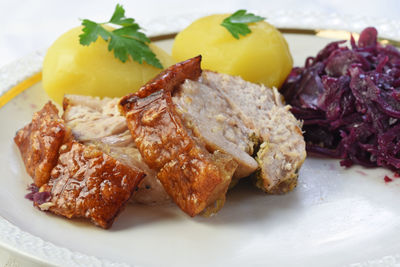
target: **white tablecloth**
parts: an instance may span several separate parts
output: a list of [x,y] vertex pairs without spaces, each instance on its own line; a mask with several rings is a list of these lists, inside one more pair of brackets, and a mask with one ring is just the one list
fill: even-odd
[[[166,17],[179,19],[179,15],[187,13],[220,13],[231,12],[242,8],[254,11],[262,10],[265,15],[270,11],[284,10],[332,13],[349,16],[365,16],[380,19],[384,18],[399,20],[400,0],[375,0],[371,1],[361,0],[315,0],[281,0],[277,1],[255,0],[195,0],[180,1],[176,0],[162,1],[151,0],[141,1],[94,1],[70,0],[66,1],[44,0],[0,0],[0,68],[34,51],[45,49],[62,33],[80,24],[80,18],[89,18],[96,21],[104,21],[108,19],[117,2],[123,4],[127,12],[127,16],[133,17],[140,22],[147,22],[154,18],[161,17]],[[3,250],[0,250],[0,266],[33,266],[33,265]]]

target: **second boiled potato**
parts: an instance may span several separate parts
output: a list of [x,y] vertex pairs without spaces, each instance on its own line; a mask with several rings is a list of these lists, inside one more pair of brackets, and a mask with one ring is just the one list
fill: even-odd
[[227,29],[220,25],[225,18],[230,15],[211,15],[197,20],[177,35],[174,42],[172,53],[173,58],[177,61],[182,61],[200,54],[202,55],[202,68],[232,75],[237,75],[248,81],[256,83],[262,83],[269,87],[280,87],[292,69],[293,61],[286,41],[282,35],[275,27],[264,21],[249,24],[249,28],[253,32],[243,37],[241,35],[239,40],[234,38]]

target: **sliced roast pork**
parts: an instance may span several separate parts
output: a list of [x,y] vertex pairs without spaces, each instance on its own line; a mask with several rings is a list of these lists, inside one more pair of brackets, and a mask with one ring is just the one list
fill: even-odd
[[50,102],[48,102],[42,109],[34,114],[31,122],[16,133],[14,140],[19,148],[27,172],[32,178],[35,185],[39,187],[48,182],[51,171],[56,164],[59,154],[59,148],[69,137],[69,132],[58,115],[58,110],[55,105]]
[[118,109],[118,98],[102,98],[78,95],[68,95],[64,97],[64,111],[63,118],[70,129],[75,139],[86,145],[93,145],[107,154],[129,166],[137,167],[144,171],[146,175],[136,192],[132,197],[132,201],[144,204],[162,204],[170,201],[170,198],[159,181],[156,177],[157,172],[149,168],[143,160],[139,151],[136,146],[128,129],[125,117],[121,115]]
[[[165,162],[157,163],[157,158],[143,156],[162,144],[169,156],[173,154],[168,148],[173,146],[172,141],[165,136],[161,141],[158,136],[150,135],[140,139],[144,135],[143,128],[147,132],[157,129],[172,127],[176,120],[182,123],[184,131],[190,134],[191,138],[206,148],[209,153],[222,153],[230,156],[238,165],[234,177],[238,178],[247,176],[255,172],[257,178],[256,185],[267,193],[284,193],[292,190],[297,184],[298,172],[306,156],[305,145],[300,124],[289,111],[289,106],[284,105],[280,95],[276,89],[270,89],[263,86],[247,82],[240,78],[208,71],[201,72],[200,65],[200,56],[177,64],[169,68],[140,89],[138,93],[129,95],[123,98],[120,103],[122,112],[126,115],[131,132],[142,155],[147,164],[152,168],[159,170],[163,170]],[[171,122],[157,119],[168,105]],[[168,94],[172,95],[173,105],[160,104],[160,98],[168,99]],[[151,106],[152,113],[145,114],[142,106]],[[157,95],[153,93],[161,90],[165,92]],[[149,114],[155,115],[154,120]]]
[[74,140],[70,130],[59,116],[57,108],[49,102],[39,111],[34,114],[32,122],[17,132],[15,142],[19,148],[28,173],[32,178],[38,189],[31,195],[35,205],[42,210],[46,210],[68,218],[81,217],[89,219],[95,224],[104,228],[110,227],[116,217],[130,198],[146,173],[133,166],[129,166],[98,150],[95,146],[82,144]]
[[178,113],[187,128],[200,140],[204,143],[210,152],[219,151],[229,155],[238,163],[238,167],[235,172],[234,178],[240,178],[248,176],[258,168],[258,164],[251,156],[258,141],[254,134],[254,131],[246,127],[235,114],[230,114],[231,110],[226,100],[217,92],[213,92],[206,86],[197,86],[201,84],[196,82],[201,76],[201,55],[176,64],[162,72],[152,80],[141,88],[137,93],[126,96],[121,103],[128,104],[131,96],[143,98],[162,89],[166,92],[170,92],[174,96],[173,100],[177,108]]
[[168,68],[164,71],[159,74],[153,79],[140,88],[138,92],[134,94],[141,98],[143,98],[149,95],[162,89],[166,92],[173,92],[187,79],[193,80],[197,80],[200,76],[202,71],[200,66],[201,62],[201,55],[193,58],[176,64]]
[[297,182],[298,172],[306,157],[305,143],[301,130],[301,125],[289,110],[291,106],[285,106],[282,101],[282,97],[275,88],[271,89],[245,81],[241,78],[209,71],[204,71],[199,81],[208,86],[213,90],[218,91],[228,102],[231,108],[248,128],[254,131],[261,143],[256,155],[256,159],[259,164],[259,170],[256,185],[260,188],[269,193],[284,193],[290,191],[296,186]]
[[120,101],[121,108],[127,119],[128,125],[144,161],[152,168],[158,171],[158,178],[168,193],[179,207],[190,216],[195,216],[206,209],[221,208],[225,199],[225,195],[237,165],[231,156],[217,151],[211,153],[206,150],[203,142],[192,135],[191,131],[184,126],[178,114],[172,101],[171,93],[161,90],[143,98],[131,94]]
[[181,116],[187,128],[191,129],[195,135],[205,143],[208,151],[220,151],[232,156],[234,160],[238,163],[238,167],[234,175],[235,178],[240,178],[248,176],[257,170],[258,165],[255,159],[251,156],[254,152],[254,149],[257,144],[257,139],[254,130],[247,127],[231,108],[229,103],[218,90],[215,90],[200,82],[187,79],[182,85],[179,90],[176,90],[173,99],[178,112]]
[[136,188],[143,178],[145,174],[137,168],[133,168],[122,163],[102,152],[93,146],[85,146],[75,141],[71,141],[61,146],[57,165],[52,169],[49,181],[41,187],[40,193],[48,193],[49,197],[45,203],[35,203],[40,209],[45,210],[70,218],[86,218],[91,220],[95,224],[103,228],[109,228],[116,217],[124,207],[125,203],[130,199]]

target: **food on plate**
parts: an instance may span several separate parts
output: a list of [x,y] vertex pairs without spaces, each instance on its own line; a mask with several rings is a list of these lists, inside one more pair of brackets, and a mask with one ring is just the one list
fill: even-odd
[[[60,37],[48,50],[43,67],[43,84],[50,97],[64,106],[61,119],[55,105],[50,102],[34,115],[31,123],[18,131],[14,139],[19,148],[27,170],[34,182],[29,188],[32,192],[26,196],[40,209],[70,218],[83,217],[104,228],[109,228],[126,203],[158,204],[173,201],[190,216],[215,214],[224,205],[228,188],[244,177],[254,178],[255,185],[267,193],[278,194],[289,192],[296,186],[299,170],[306,156],[305,145],[300,122],[292,115],[275,86],[280,86],[292,66],[292,60],[286,41],[278,31],[261,18],[242,9],[231,15],[215,15],[198,20],[176,37],[173,54],[186,60],[168,67],[174,62],[166,53],[149,41],[133,18],[126,18],[123,6],[117,5],[111,19],[105,23],[99,23],[86,19],[82,20],[82,26],[71,30]],[[252,83],[236,76],[214,72],[216,70],[236,75],[261,84]],[[201,67],[202,57],[198,52],[204,55],[203,67],[212,69],[203,71]],[[210,25],[212,31],[205,33]]]
[[127,126],[125,117],[121,115],[118,109],[118,103],[120,98],[105,98],[77,95],[65,95],[63,104],[64,112],[62,117],[67,127],[71,129],[71,132],[75,139],[85,145],[92,145],[128,166],[139,168],[147,175],[140,184],[132,197],[132,201],[144,204],[159,204],[169,202],[170,198],[159,181],[156,177],[156,171],[149,168],[143,161],[140,153],[135,144]]
[[375,28],[367,28],[362,31],[357,44],[352,36],[350,42],[352,48],[342,45],[344,41],[330,43],[318,53],[316,57],[308,57],[304,67],[297,67],[293,69],[282,89],[284,95],[287,102],[292,105],[291,111],[299,119],[304,121],[304,128],[308,151],[318,155],[341,158],[341,166],[348,166],[358,164],[369,167],[382,166],[396,170],[400,170],[399,144],[400,122],[400,51],[391,45],[382,45],[377,40],[377,32]]
[[[145,62],[141,64],[133,60],[129,57],[125,63],[115,57],[107,48],[108,44],[101,38],[99,38],[88,46],[84,46],[79,43],[79,35],[82,34],[82,27],[77,27],[65,33],[56,40],[48,50],[43,63],[43,86],[49,97],[61,105],[64,94],[76,94],[105,97],[121,97],[140,88],[145,83],[162,70],[153,66]],[[173,59],[164,50],[153,44],[148,44],[163,66],[168,67],[174,63]]]
[[203,144],[196,140],[184,126],[175,109],[171,97],[171,93],[161,90],[143,99],[131,94],[120,101],[130,129],[138,148],[142,155],[144,161],[152,168],[158,171],[157,176],[168,193],[182,210],[191,216],[195,216],[211,205],[218,201],[224,201],[226,192],[237,165],[231,157],[220,152],[210,153],[206,150]]
[[[240,78],[208,71],[204,71],[200,81],[212,90],[219,91],[219,94],[224,97],[238,117],[255,134],[250,136],[250,140],[257,140],[259,146],[254,152],[258,167],[256,186],[268,193],[279,194],[289,192],[296,186],[297,182],[298,172],[306,157],[305,144],[301,129],[301,123],[289,112],[290,107],[283,104],[281,96],[275,87],[271,89],[264,86],[251,83],[245,81]],[[230,115],[222,114],[228,117]]]
[[177,35],[173,44],[172,55],[176,61],[182,61],[201,54],[203,58],[202,63],[202,68],[241,77],[245,80],[255,83],[261,83],[268,87],[280,87],[292,69],[293,61],[286,41],[281,33],[272,25],[264,21],[253,22],[248,25],[251,32],[244,36],[238,35],[239,39],[237,39],[221,24],[230,16],[226,14],[224,15],[213,15],[201,18],[197,20]]
[[[281,98],[276,89],[271,89],[244,81],[240,78],[208,71],[201,73],[199,56],[170,67],[157,77],[163,81],[154,80],[141,88],[137,93],[128,95],[122,98],[120,103],[122,112],[127,118],[128,124],[137,146],[148,166],[159,171],[158,176],[167,191],[183,210],[192,216],[201,211],[198,206],[194,206],[196,213],[192,211],[193,204],[206,206],[202,203],[187,203],[192,197],[178,193],[173,188],[187,188],[188,175],[192,175],[198,167],[188,160],[198,154],[199,148],[204,147],[211,153],[222,152],[236,161],[238,168],[235,174],[236,179],[247,176],[260,168],[256,185],[268,193],[284,193],[290,191],[296,186],[298,171],[306,156],[305,145],[299,123],[282,103]],[[189,79],[168,79],[183,73],[191,73],[197,73]],[[183,172],[179,166],[183,166],[187,173]],[[255,153],[257,154],[256,159],[250,157]],[[198,181],[207,177],[199,176]],[[255,148],[257,143],[260,143],[259,149]],[[196,161],[198,165],[202,161]]]
[[[66,95],[63,104],[64,114],[60,120],[57,108],[51,103],[46,104],[43,109],[35,114],[32,122],[17,133],[15,140],[19,146],[29,174],[34,178],[34,174],[39,173],[44,177],[37,185],[40,189],[28,195],[40,209],[68,217],[84,217],[104,228],[111,226],[113,219],[137,190],[138,197],[132,197],[136,202],[157,204],[169,199],[166,193],[176,202],[181,209],[191,216],[203,213],[208,215],[216,212],[223,206],[226,193],[233,178],[239,179],[257,172],[256,185],[268,193],[286,193],[296,186],[298,171],[305,157],[305,146],[299,123],[283,104],[277,90],[245,81],[238,77],[200,70],[201,57],[199,56],[170,67],[140,88],[138,92],[129,94],[121,99],[71,95]],[[48,154],[51,150],[50,156],[44,157],[40,153]],[[118,112],[119,108],[127,120]],[[46,145],[42,150],[42,143]]]
[[36,186],[39,187],[48,182],[51,171],[57,162],[59,154],[59,149],[63,143],[70,138],[70,135],[62,120],[59,118],[57,107],[49,102],[39,111],[34,114],[31,123],[30,123],[16,133],[14,140],[20,150],[22,158],[24,162],[27,173],[31,176]]
[[139,24],[135,22],[135,19],[126,17],[124,8],[119,4],[117,4],[113,14],[108,22],[98,23],[88,19],[82,19],[83,33],[79,35],[79,40],[80,44],[87,46],[96,41],[99,37],[108,43],[108,50],[114,52],[114,56],[123,62],[126,62],[131,56],[131,59],[141,64],[145,62],[157,68],[163,69],[163,66],[157,57],[149,46],[150,40],[141,30]]
[[237,11],[228,17],[224,19],[220,25],[226,28],[231,34],[234,38],[238,39],[242,36],[246,36],[252,32],[249,27],[249,24],[254,22],[265,21],[265,17],[257,16],[242,9]]
[[[181,86],[179,90],[174,94],[173,101],[176,106],[176,109],[185,123],[186,127],[192,130],[195,136],[205,143],[208,150],[213,151],[221,151],[232,156],[232,158],[239,164],[234,174],[234,178],[240,178],[248,176],[257,170],[258,166],[257,162],[252,156],[259,141],[254,131],[246,126],[238,115],[237,111],[232,108],[230,104],[217,88],[212,88],[197,80],[191,80],[187,79]],[[203,77],[206,75],[204,70]]]
[[35,185],[41,188],[31,196],[34,204],[42,210],[46,210],[69,218],[76,217],[82,217],[90,219],[95,224],[104,228],[109,228],[115,218],[135,191],[138,185],[145,175],[142,171],[135,167],[126,165],[99,150],[93,146],[86,146],[74,140],[70,130],[59,117],[57,108],[49,102],[41,110],[34,114],[32,122],[17,132],[15,139],[14,139],[20,150],[29,175],[33,178]]
[[125,165],[113,158],[91,146],[85,146],[75,141],[71,141],[61,146],[57,165],[53,168],[49,182],[43,185],[40,189],[41,192],[46,192],[50,193],[50,197],[46,202],[39,205],[35,203],[41,209],[70,218],[80,217],[89,219],[95,224],[103,228],[109,228],[112,224],[115,218],[123,208],[125,203],[128,201],[145,174],[138,169]]
[[136,95],[142,98],[147,96],[157,91],[161,88],[165,91],[172,92],[183,83],[186,79],[190,79],[194,80],[198,78],[201,74],[201,66],[200,68],[201,60],[201,56],[197,56],[197,57],[178,63],[170,67],[175,71],[164,71],[162,72],[140,88]]

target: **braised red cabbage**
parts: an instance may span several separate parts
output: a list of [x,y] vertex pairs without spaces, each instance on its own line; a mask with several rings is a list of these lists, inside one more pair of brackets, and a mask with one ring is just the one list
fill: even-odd
[[304,67],[294,67],[281,90],[287,103],[291,104],[293,114],[299,119],[304,121],[305,138],[307,143],[307,151],[315,155],[327,156],[342,159],[341,165],[349,167],[354,164],[358,164],[369,167],[381,166],[400,171],[400,52],[393,46],[380,44],[377,40],[377,32],[375,28],[370,27],[363,30],[357,44],[352,36],[350,42],[351,48],[347,47],[344,41],[330,43],[315,56],[307,58]]
[[34,204],[40,205],[44,203],[49,201],[51,197],[51,195],[50,193],[45,191],[43,192],[39,192],[39,189],[35,184],[31,183],[33,184],[29,185],[27,189],[30,193],[26,194],[25,197],[26,198],[34,202]]

